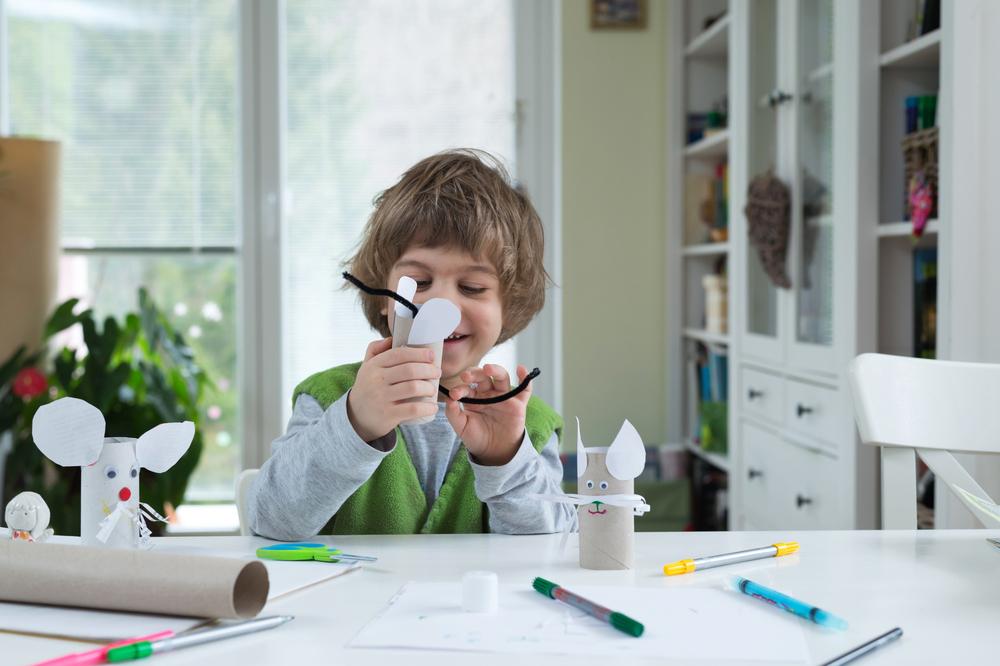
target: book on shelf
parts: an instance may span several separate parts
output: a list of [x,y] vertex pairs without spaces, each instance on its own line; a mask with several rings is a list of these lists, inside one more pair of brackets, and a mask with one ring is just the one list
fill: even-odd
[[913,305],[914,319],[914,356],[924,358],[936,358],[937,254],[937,248],[919,248],[914,250],[913,258],[914,280],[914,301]]
[[702,449],[725,456],[728,448],[728,358],[724,349],[705,345],[698,343],[696,354],[688,360],[688,425],[692,427],[694,440]]

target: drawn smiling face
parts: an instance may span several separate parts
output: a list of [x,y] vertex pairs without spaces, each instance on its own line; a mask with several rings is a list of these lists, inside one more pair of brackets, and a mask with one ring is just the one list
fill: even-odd
[[633,483],[631,479],[623,481],[615,478],[608,472],[606,464],[606,451],[595,451],[589,448],[586,453],[587,457],[587,464],[585,472],[579,479],[578,491],[580,495],[594,496],[595,500],[590,504],[581,506],[581,510],[585,510],[589,515],[600,516],[607,514],[609,508],[599,498],[606,495],[621,494],[631,494],[633,490]]

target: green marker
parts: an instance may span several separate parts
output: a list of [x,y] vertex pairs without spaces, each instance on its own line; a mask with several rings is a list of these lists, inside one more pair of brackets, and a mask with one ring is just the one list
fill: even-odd
[[580,610],[597,619],[610,624],[615,628],[634,637],[640,637],[644,631],[644,626],[639,622],[621,613],[606,608],[577,595],[554,583],[540,577],[536,577],[533,582],[534,589],[547,597],[558,600]]
[[174,637],[150,642],[142,641],[125,645],[108,650],[105,658],[108,663],[114,663],[142,659],[158,653],[184,648],[264,630],[279,626],[292,619],[292,616],[274,616],[272,617],[260,618],[239,623],[210,628],[185,634],[179,634]]

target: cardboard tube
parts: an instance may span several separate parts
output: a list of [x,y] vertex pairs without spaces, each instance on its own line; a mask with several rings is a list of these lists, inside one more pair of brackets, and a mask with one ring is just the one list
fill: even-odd
[[8,358],[22,343],[32,351],[40,346],[45,323],[52,310],[57,291],[59,246],[58,209],[58,180],[59,144],[55,142],[16,138],[0,138],[0,258],[0,309],[5,323],[0,328],[0,359]]
[[[406,344],[414,320],[412,318],[394,317],[393,325],[393,348],[404,346],[411,346],[415,348],[426,348],[434,350],[434,363],[437,368],[441,368],[443,349],[443,340],[434,343],[423,345],[410,345]],[[431,397],[421,397],[408,399],[404,402],[428,402],[437,403],[439,380],[433,380],[435,395]],[[429,422],[434,419],[434,415],[402,422],[401,425],[417,425]]]
[[207,618],[245,619],[256,616],[266,603],[269,586],[267,570],[261,561],[140,551],[99,548],[68,544],[31,543],[0,540],[0,600],[4,601]]
[[[630,569],[634,568],[634,514],[631,508],[589,504],[578,506],[580,557],[579,561],[582,568],[600,570],[615,570]],[[583,495],[593,495],[595,501],[600,501],[601,494],[634,494],[634,479],[624,481],[613,478],[606,470],[606,451],[598,452],[587,450],[587,464],[585,474],[580,479],[578,492]],[[594,481],[595,488],[589,489],[585,486],[587,480]],[[601,481],[608,484],[607,489],[600,489]]]

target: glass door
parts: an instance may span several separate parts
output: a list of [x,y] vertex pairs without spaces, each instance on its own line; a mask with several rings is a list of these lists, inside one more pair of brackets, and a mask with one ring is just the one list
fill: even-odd
[[794,60],[796,71],[794,191],[793,200],[793,243],[791,251],[793,270],[794,296],[790,359],[794,365],[813,370],[832,370],[833,354],[834,257],[833,162],[834,141],[833,122],[833,82],[835,77],[833,54],[833,0],[802,0],[795,3],[797,56]]

